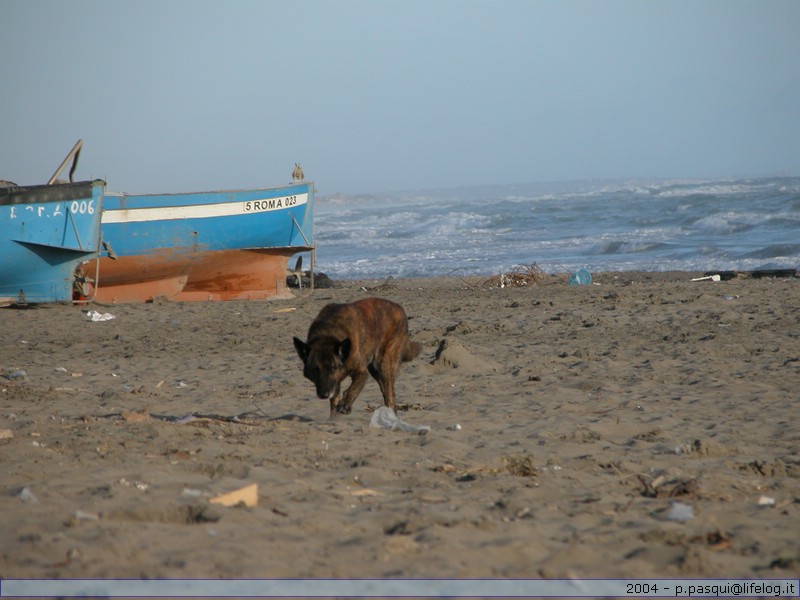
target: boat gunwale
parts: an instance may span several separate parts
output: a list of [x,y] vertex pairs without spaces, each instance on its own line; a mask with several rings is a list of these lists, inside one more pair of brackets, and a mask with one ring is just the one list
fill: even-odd
[[[0,188],[0,206],[10,206],[61,202],[92,198],[94,189],[98,187],[104,188],[106,183],[102,178],[77,182],[50,185],[46,184],[29,186],[19,186]],[[102,196],[107,195],[104,189]]]
[[258,188],[250,188],[207,190],[203,190],[188,192],[169,192],[147,193],[137,193],[106,190],[105,195],[107,196],[125,198],[133,197],[140,198],[151,198],[187,196],[195,196],[225,194],[235,194],[265,192],[284,189],[309,187],[308,193],[315,193],[314,182],[310,180],[304,180],[304,181],[268,187]]

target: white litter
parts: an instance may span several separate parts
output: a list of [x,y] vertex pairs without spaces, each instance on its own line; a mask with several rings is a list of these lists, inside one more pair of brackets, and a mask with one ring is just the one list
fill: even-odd
[[94,310],[87,311],[87,316],[90,320],[94,322],[107,321],[114,319],[115,315],[108,313],[100,313]]
[[691,520],[694,516],[694,514],[692,506],[679,502],[675,501],[666,515],[666,519],[671,521],[684,522]]
[[39,502],[37,498],[28,487],[23,487],[20,491],[18,495],[20,499],[24,502],[28,502],[33,504],[37,504]]
[[430,430],[430,426],[422,426],[412,425],[399,419],[393,410],[385,406],[382,406],[375,410],[372,415],[370,425],[371,427],[387,429],[394,431],[397,430],[410,433],[416,433],[420,435],[424,435]]

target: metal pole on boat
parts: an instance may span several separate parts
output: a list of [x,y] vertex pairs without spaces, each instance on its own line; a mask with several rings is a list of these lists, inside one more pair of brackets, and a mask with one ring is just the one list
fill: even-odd
[[316,251],[316,244],[314,244],[311,249],[310,258],[311,267],[310,274],[310,290],[313,292],[315,288],[315,273]]
[[69,161],[72,159],[73,163],[69,173],[69,181],[73,182],[73,175],[76,169],[83,142],[80,138],[73,148],[62,162],[48,182],[48,185],[52,185],[56,182]]
[[310,288],[312,292],[314,289],[314,284],[315,280],[314,275],[315,270],[316,254],[316,244],[311,245],[308,238],[305,234],[296,218],[292,215],[292,219],[299,232],[303,238],[306,243],[306,247],[310,252],[311,256],[310,279]]

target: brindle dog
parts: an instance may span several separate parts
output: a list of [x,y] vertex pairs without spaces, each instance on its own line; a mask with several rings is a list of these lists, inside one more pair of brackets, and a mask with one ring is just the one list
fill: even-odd
[[[421,344],[409,340],[407,317],[403,307],[393,302],[379,298],[369,298],[346,304],[330,304],[325,306],[310,326],[306,343],[294,336],[294,345],[304,365],[304,376],[315,384],[317,396],[321,399],[329,398],[331,418],[337,413],[349,414],[356,398],[365,386],[368,373],[379,383],[386,407],[396,410],[395,380],[401,363],[412,360],[421,352]],[[352,383],[342,396],[340,388],[342,381],[349,375],[352,379]]]

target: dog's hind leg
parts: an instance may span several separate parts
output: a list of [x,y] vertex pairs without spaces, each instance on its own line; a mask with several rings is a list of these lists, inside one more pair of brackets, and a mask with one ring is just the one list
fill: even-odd
[[383,396],[385,405],[389,408],[396,412],[396,396],[394,384],[399,369],[399,365],[385,359],[379,368],[371,366],[369,371],[378,383]]

